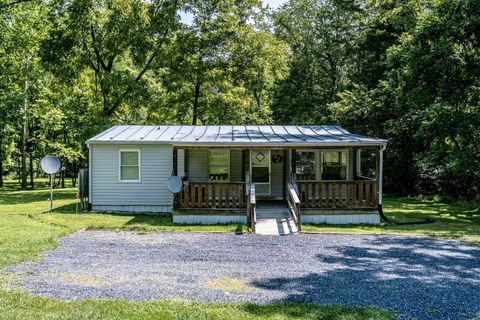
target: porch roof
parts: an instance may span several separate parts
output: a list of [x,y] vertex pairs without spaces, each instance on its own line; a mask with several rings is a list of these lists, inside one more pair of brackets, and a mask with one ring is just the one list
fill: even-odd
[[387,140],[352,134],[340,126],[332,125],[251,125],[244,126],[234,125],[215,125],[203,126],[181,125],[163,125],[159,126],[145,125],[118,125],[111,128],[86,141],[90,144],[171,144],[177,146],[239,146],[243,147],[254,146],[335,146],[362,145],[387,145]]

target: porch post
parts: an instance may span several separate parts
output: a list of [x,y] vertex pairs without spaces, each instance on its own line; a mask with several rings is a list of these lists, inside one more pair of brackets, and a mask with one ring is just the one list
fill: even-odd
[[247,222],[250,226],[251,223],[249,194],[250,190],[250,184],[251,180],[250,173],[250,164],[249,166],[250,156],[249,149],[243,149],[242,152],[242,159],[243,179],[245,183],[245,195],[244,199],[245,203],[247,218]]
[[243,161],[242,167],[244,174],[244,180],[247,186],[251,181],[250,164],[250,154],[249,149],[244,149],[243,151],[242,149]]
[[175,147],[173,147],[173,173],[176,177],[178,174],[178,149]]
[[385,150],[385,146],[381,146],[379,150],[378,165],[377,164],[378,171],[377,171],[378,191],[378,203],[379,207],[381,207],[383,202],[383,151]]
[[357,149],[356,150],[356,175],[357,177],[360,176],[361,172],[361,149],[359,148]]
[[282,167],[283,175],[282,180],[283,184],[282,189],[282,195],[284,202],[286,199],[286,187],[288,179],[287,166],[287,150],[284,150],[282,151],[283,155],[283,163]]
[[291,173],[290,180],[292,183],[296,183],[296,149],[291,149]]

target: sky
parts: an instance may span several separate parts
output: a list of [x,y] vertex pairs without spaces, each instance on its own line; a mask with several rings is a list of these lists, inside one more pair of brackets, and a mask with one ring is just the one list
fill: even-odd
[[[288,0],[262,0],[264,4],[264,5],[268,5],[271,9],[276,9]],[[190,23],[192,19],[192,15],[189,13],[182,12],[181,14],[180,12],[181,20],[184,22],[188,24],[190,24]]]

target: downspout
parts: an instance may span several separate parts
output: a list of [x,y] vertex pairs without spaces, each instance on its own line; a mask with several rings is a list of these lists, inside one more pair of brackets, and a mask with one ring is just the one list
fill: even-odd
[[385,151],[386,147],[386,145],[384,145],[380,148],[379,155],[379,163],[378,182],[378,190],[379,188],[378,200],[379,210],[382,210],[383,196],[383,152]]

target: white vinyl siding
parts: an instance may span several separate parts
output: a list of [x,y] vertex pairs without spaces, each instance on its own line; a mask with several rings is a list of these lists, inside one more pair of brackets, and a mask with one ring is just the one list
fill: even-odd
[[[91,167],[91,202],[93,207],[102,208],[110,206],[114,207],[119,206],[155,206],[155,211],[170,212],[173,204],[173,195],[169,192],[165,186],[166,179],[171,175],[173,168],[173,153],[172,146],[168,145],[98,145],[90,145]],[[120,163],[119,150],[134,149],[140,150],[139,154],[140,160],[140,182],[136,183],[128,183],[118,182]]]
[[244,181],[245,175],[245,174],[242,169],[243,169],[243,160],[242,151],[240,150],[231,150],[230,153],[230,180],[233,181]]
[[188,181],[208,181],[208,153],[206,149],[203,150],[199,149],[198,150],[194,149],[186,149],[186,174]]

